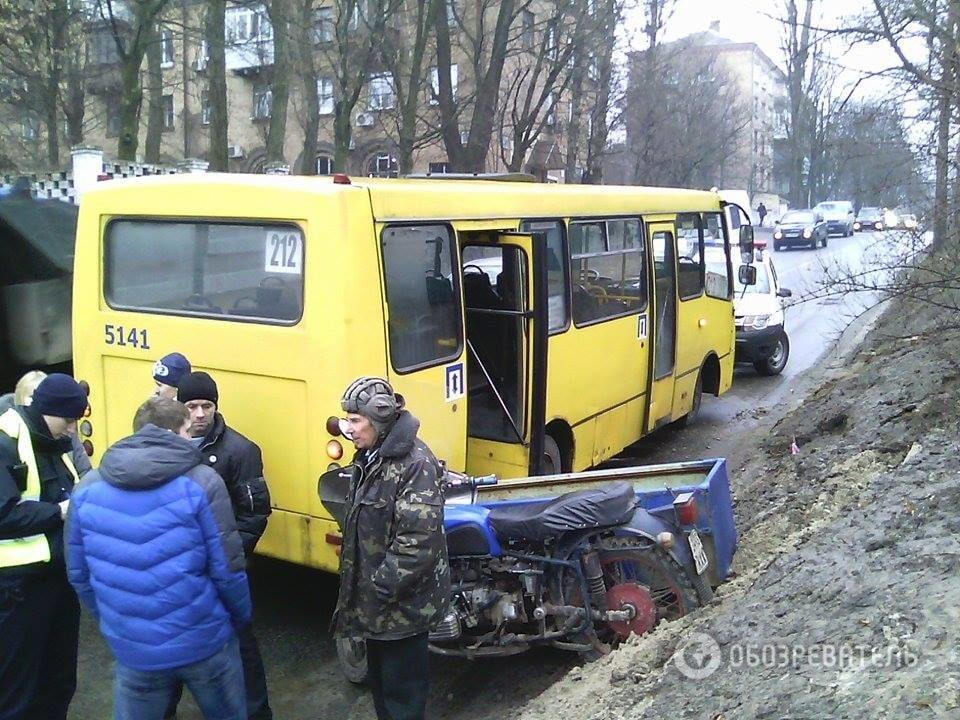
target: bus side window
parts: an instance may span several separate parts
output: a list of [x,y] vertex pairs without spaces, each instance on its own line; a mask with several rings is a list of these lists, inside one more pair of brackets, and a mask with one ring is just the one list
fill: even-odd
[[700,215],[688,213],[677,215],[677,223],[678,285],[680,300],[686,300],[702,296],[704,283],[703,236]]
[[732,279],[730,275],[730,246],[723,226],[721,213],[704,213],[703,218],[705,255],[707,262],[705,276],[705,292],[710,297],[725,300],[729,298],[733,290]]
[[386,228],[381,237],[387,301],[389,313],[388,330],[392,363],[397,372],[441,363],[460,355],[462,342],[461,318],[458,300],[453,290],[454,244],[449,227],[435,226],[395,226]]
[[563,226],[561,221],[522,221],[519,227],[519,232],[541,232],[546,233],[547,272],[548,282],[548,326],[551,333],[562,330],[567,326],[568,321],[567,316],[568,295],[567,276],[564,259],[565,255],[563,245]]

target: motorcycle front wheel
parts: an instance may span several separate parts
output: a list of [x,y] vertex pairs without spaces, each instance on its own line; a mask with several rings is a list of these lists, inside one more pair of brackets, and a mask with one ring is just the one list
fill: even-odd
[[349,681],[356,684],[364,684],[368,678],[368,670],[366,644],[363,639],[340,637],[336,637],[335,642],[338,661],[342,672]]

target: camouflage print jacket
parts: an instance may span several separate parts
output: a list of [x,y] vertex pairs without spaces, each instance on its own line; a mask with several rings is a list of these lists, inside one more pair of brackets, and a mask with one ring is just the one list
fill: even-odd
[[356,466],[347,502],[340,569],[340,587],[336,618],[336,630],[339,635],[388,640],[409,637],[426,631],[445,615],[450,590],[449,569],[443,523],[443,503],[439,480],[439,464],[427,446],[416,437],[420,422],[407,411],[402,411],[395,424],[378,448],[370,453],[362,451],[353,459]]

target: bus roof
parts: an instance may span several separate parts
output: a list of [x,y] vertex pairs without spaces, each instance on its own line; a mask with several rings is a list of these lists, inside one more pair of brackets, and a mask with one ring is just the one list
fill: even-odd
[[[657,214],[720,208],[720,198],[716,192],[634,186],[559,184],[473,180],[392,179],[350,177],[350,184],[335,184],[332,176],[292,176],[222,173],[195,173],[191,174],[164,175],[105,181],[86,191],[104,202],[113,192],[122,195],[151,188],[195,186],[208,193],[221,187],[225,192],[238,186],[261,189],[265,192],[292,192],[325,195],[354,191],[359,188],[368,190],[375,219],[380,221],[484,219],[576,216],[581,214],[598,215]],[[484,202],[481,211],[475,203],[482,198]]]

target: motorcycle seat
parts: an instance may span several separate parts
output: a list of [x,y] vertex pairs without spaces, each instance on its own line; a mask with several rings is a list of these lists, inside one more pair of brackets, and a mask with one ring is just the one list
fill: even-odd
[[567,493],[551,500],[491,508],[487,521],[500,540],[518,540],[540,542],[572,531],[615,526],[623,523],[630,518],[637,503],[633,487],[628,481],[615,481],[600,487]]

